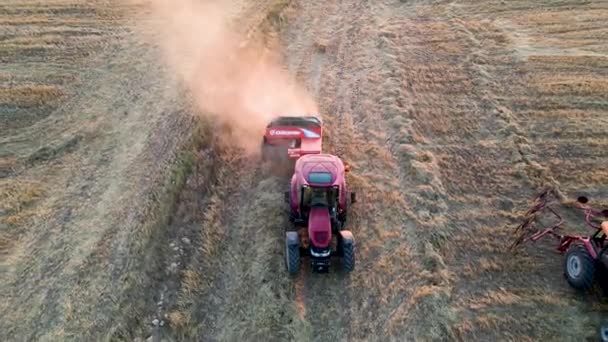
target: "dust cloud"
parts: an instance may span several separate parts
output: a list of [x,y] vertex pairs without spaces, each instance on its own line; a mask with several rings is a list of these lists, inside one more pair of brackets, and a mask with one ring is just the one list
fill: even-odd
[[265,125],[275,115],[291,115],[316,114],[317,108],[311,96],[282,68],[276,53],[269,50],[261,44],[246,40],[244,36],[231,28],[231,20],[239,9],[225,1],[196,1],[190,0],[168,1],[152,0],[155,30],[166,61],[172,69],[189,88],[202,112],[230,128],[232,139],[249,152],[257,152]]

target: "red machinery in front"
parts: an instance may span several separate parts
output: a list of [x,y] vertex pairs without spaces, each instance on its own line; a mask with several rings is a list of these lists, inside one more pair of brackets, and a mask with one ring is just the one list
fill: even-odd
[[340,257],[343,271],[350,272],[355,268],[355,242],[352,232],[344,229],[348,204],[356,202],[355,193],[347,191],[346,174],[350,168],[337,156],[322,152],[322,143],[323,129],[321,119],[315,116],[306,116],[294,117],[280,116],[271,121],[266,128],[262,146],[262,159],[274,162],[292,162],[293,170],[289,190],[285,194],[285,201],[289,203],[292,228],[287,230],[285,238],[285,259],[288,272],[294,274],[299,272],[301,256],[309,256],[313,272],[327,272],[330,268],[332,256]]

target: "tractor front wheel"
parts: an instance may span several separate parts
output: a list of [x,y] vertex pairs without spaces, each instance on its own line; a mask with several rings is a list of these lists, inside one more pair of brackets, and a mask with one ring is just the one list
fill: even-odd
[[290,231],[286,233],[285,248],[285,254],[287,271],[291,274],[295,274],[299,272],[300,266],[300,245],[299,236],[297,232]]
[[564,267],[565,275],[569,284],[574,288],[580,290],[587,290],[592,287],[595,276],[595,263],[591,256],[583,245],[575,244],[567,251],[564,262]]

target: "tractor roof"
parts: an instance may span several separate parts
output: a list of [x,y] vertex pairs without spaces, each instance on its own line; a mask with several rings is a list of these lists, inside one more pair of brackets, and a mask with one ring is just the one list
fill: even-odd
[[301,183],[319,187],[338,185],[342,184],[344,180],[344,172],[345,170],[343,162],[336,156],[328,154],[309,154],[301,157],[296,161],[295,172]]

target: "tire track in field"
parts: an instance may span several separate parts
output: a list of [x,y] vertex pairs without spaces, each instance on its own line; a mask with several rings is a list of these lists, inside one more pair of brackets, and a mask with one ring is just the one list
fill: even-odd
[[359,194],[360,202],[351,207],[347,227],[353,231],[358,245],[358,263],[356,271],[348,276],[336,271],[327,275],[313,275],[303,271],[298,278],[297,287],[302,287],[302,297],[305,303],[305,319],[312,325],[312,335],[316,340],[357,339],[373,336],[418,336],[435,323],[423,321],[424,317],[408,313],[417,303],[411,299],[417,288],[436,281],[435,274],[441,272],[440,265],[428,271],[427,279],[418,275],[426,269],[419,261],[420,257],[433,258],[432,252],[415,234],[417,217],[404,194],[417,183],[436,180],[432,172],[419,179],[408,178],[392,142],[400,135],[412,135],[406,129],[407,120],[400,120],[401,110],[394,107],[399,95],[393,85],[385,80],[398,81],[399,75],[392,75],[395,62],[385,58],[382,44],[383,34],[393,35],[400,27],[388,27],[388,32],[379,31],[397,5],[391,2],[377,4],[355,3],[347,1],[333,3],[311,1],[295,3],[298,13],[284,37],[288,63],[300,77],[307,81],[309,89],[316,93],[327,132],[323,148],[352,163],[355,169],[349,177],[349,183]]
[[[288,274],[284,270],[284,232],[289,221],[283,201],[282,193],[288,182],[287,178],[271,169],[270,165],[261,163],[258,156],[249,156],[242,150],[232,146],[229,138],[223,138],[221,132],[216,132],[217,143],[212,147],[216,156],[213,167],[218,170],[209,187],[212,199],[200,210],[204,213],[199,219],[201,246],[195,251],[182,279],[180,297],[172,308],[176,322],[168,336],[209,341],[224,340],[262,340],[271,338],[300,339],[307,334],[308,329],[299,317],[296,305],[292,300],[293,292]],[[237,16],[246,19],[241,30],[249,40],[261,39],[270,44],[273,37],[259,37],[271,29],[266,21],[279,16],[276,0],[256,3],[243,3],[243,12]]]
[[[403,329],[409,319],[398,312],[399,320],[393,320],[394,313],[384,309],[387,304],[397,306],[421,284],[427,280],[412,275],[424,269],[415,256],[423,250],[413,234],[414,222],[408,214],[409,209],[401,189],[401,170],[396,159],[388,151],[387,127],[374,103],[376,94],[357,94],[356,89],[377,86],[378,76],[371,77],[367,74],[382,72],[377,68],[374,27],[377,14],[372,6],[344,1],[332,4],[316,1],[296,3],[288,10],[299,19],[287,18],[289,26],[284,39],[287,65],[314,90],[318,88],[318,101],[327,124],[326,150],[337,154],[354,164],[355,170],[349,177],[349,184],[360,194],[361,202],[352,207],[348,224],[358,242],[358,269],[350,276],[337,271],[324,275],[309,274],[306,266],[295,280],[285,273],[283,243],[288,217],[280,195],[289,180],[269,176],[263,167],[258,176],[251,176],[257,160],[248,160],[229,168],[237,182],[232,184],[230,192],[239,195],[225,202],[224,217],[216,219],[216,223],[202,229],[214,229],[219,253],[208,256],[217,259],[197,271],[208,279],[202,294],[194,299],[190,310],[194,322],[201,322],[190,332],[190,336],[205,336],[206,340],[260,339],[266,337],[302,340],[332,340],[344,338],[364,338],[380,331],[388,335],[417,335],[417,324],[412,324],[408,330]],[[352,59],[358,39],[352,35],[364,37],[365,48]],[[355,75],[348,75],[351,66],[358,69]],[[400,267],[413,273],[403,274]],[[198,257],[204,260],[207,256],[203,253]]]
[[[219,258],[200,273],[209,277],[210,289],[193,302],[194,322],[202,322],[194,336],[206,336],[209,340],[238,339],[352,340],[443,340],[453,338],[460,328],[454,327],[456,314],[469,314],[454,304],[453,288],[469,280],[452,269],[455,253],[462,252],[462,261],[478,255],[472,252],[445,247],[447,238],[461,242],[469,237],[469,226],[483,224],[471,217],[480,202],[485,208],[511,202],[493,195],[495,190],[513,191],[507,184],[499,184],[501,180],[512,180],[511,161],[518,160],[517,145],[501,144],[504,134],[512,133],[507,121],[497,111],[496,93],[478,91],[494,79],[488,76],[493,70],[478,67],[471,59],[484,57],[458,22],[445,14],[450,5],[421,1],[404,2],[387,0],[372,3],[344,1],[331,2],[315,1],[293,1],[284,14],[287,24],[280,32],[287,67],[314,93],[326,126],[324,149],[353,164],[354,170],[348,177],[349,185],[358,192],[360,202],[351,207],[347,227],[353,231],[358,246],[356,271],[348,275],[338,271],[322,275],[310,274],[306,263],[300,275],[292,279],[285,273],[283,243],[288,214],[280,195],[289,180],[267,175],[265,168],[257,168],[255,159],[240,161],[229,168],[236,179],[229,190],[238,196],[229,195],[222,216],[214,226],[221,237]],[[473,244],[486,254],[496,241],[481,239]],[[484,294],[492,289],[475,287]]]

